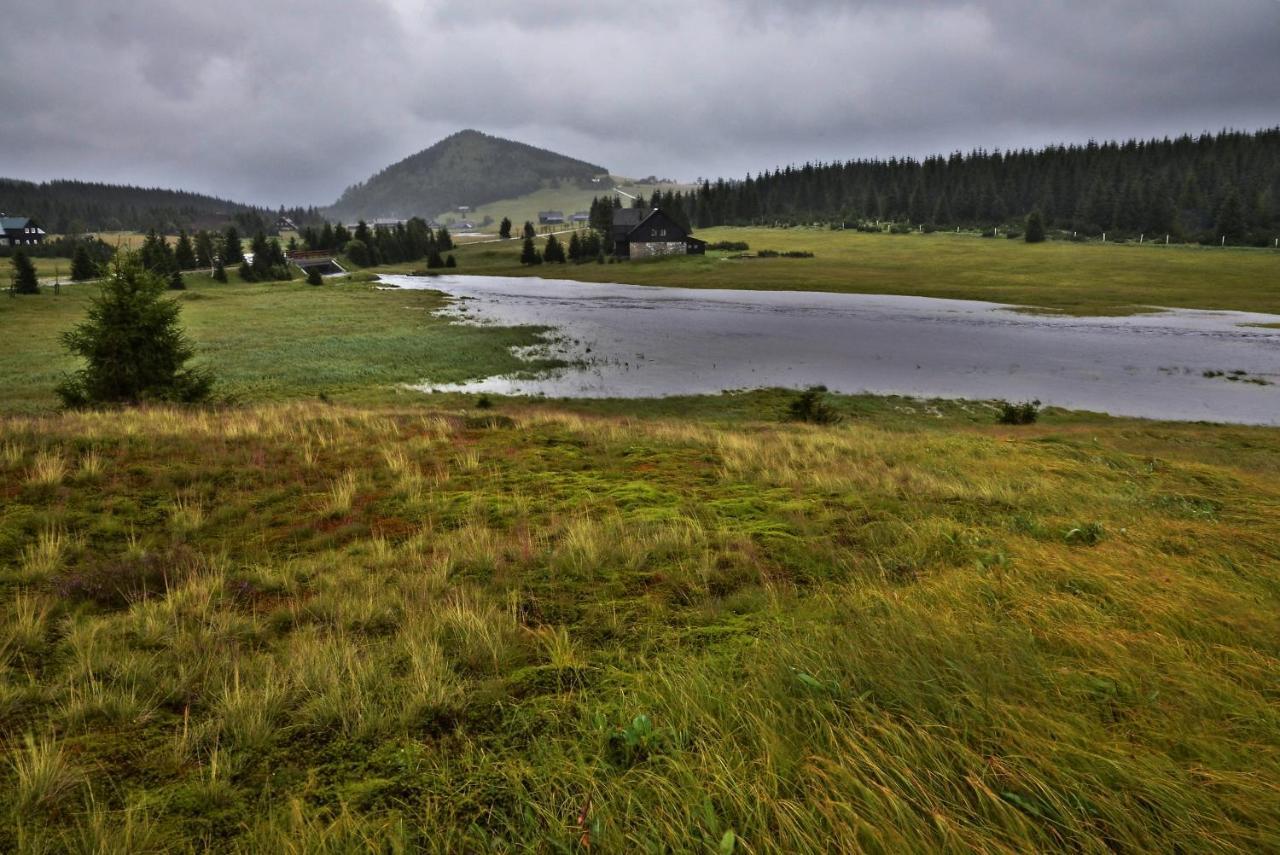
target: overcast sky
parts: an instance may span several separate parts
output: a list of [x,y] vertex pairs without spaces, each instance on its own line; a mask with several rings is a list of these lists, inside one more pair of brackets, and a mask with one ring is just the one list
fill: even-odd
[[922,0],[790,0],[593,0],[591,4],[452,0],[222,0],[210,4],[167,0],[47,0],[6,4],[0,19],[0,176],[38,180],[61,177],[175,187],[270,205],[331,203],[346,186],[458,129],[473,128],[560,151],[630,176],[731,177],[804,160],[1044,145],[1055,142],[1280,125],[1280,0]]

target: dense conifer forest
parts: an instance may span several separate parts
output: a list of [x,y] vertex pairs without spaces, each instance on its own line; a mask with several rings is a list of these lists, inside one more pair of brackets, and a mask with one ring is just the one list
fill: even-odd
[[1165,236],[1178,240],[1268,245],[1280,234],[1280,131],[1280,127],[1254,133],[1234,132],[1170,139],[1050,147],[1037,151],[978,151],[923,159],[853,160],[841,163],[808,163],[766,172],[737,181],[706,182],[694,193],[664,201],[664,206],[679,205],[693,226],[828,223],[867,228],[896,224],[901,228],[988,228],[1021,223],[1032,210],[1040,210],[1047,228],[1093,236],[1101,234]]
[[297,208],[274,211],[191,192],[77,181],[61,180],[40,183],[0,178],[0,210],[33,218],[50,234],[74,234],[97,231],[146,231],[153,229],[172,235],[181,229],[191,230],[220,227],[233,222],[249,233],[270,228],[282,214],[300,225],[319,220],[314,209]]

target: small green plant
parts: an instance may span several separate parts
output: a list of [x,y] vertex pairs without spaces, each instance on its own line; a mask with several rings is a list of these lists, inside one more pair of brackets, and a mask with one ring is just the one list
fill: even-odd
[[631,768],[659,751],[661,737],[646,714],[638,714],[627,726],[618,729],[609,735],[606,753],[611,763],[622,768]]
[[1094,546],[1101,542],[1105,535],[1105,528],[1097,521],[1080,524],[1066,532],[1065,539],[1067,543],[1089,546]]
[[1004,401],[999,402],[999,410],[996,421],[1001,424],[1012,425],[1027,425],[1035,423],[1039,418],[1041,402],[1037,399],[1029,402],[1015,403]]
[[835,424],[840,421],[841,417],[825,400],[827,389],[824,385],[810,386],[798,394],[788,405],[788,416],[790,420],[823,425]]

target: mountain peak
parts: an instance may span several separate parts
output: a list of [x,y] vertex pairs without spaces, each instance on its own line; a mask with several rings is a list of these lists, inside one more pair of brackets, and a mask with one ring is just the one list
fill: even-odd
[[329,212],[338,218],[432,216],[462,205],[473,207],[534,192],[540,188],[569,182],[582,187],[589,187],[593,178],[609,174],[603,167],[515,141],[486,134],[474,129],[463,129],[390,166],[361,183],[347,189]]

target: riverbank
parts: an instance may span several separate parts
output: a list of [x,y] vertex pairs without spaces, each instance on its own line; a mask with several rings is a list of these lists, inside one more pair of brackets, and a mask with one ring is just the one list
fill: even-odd
[[[708,242],[745,241],[753,253],[761,249],[813,252],[814,258],[733,258],[737,253],[712,252],[705,256],[616,264],[557,265],[528,268],[519,264],[520,241],[462,246],[456,250],[460,273],[509,276],[538,275],[587,281],[720,289],[746,289],[904,295],[997,302],[1075,316],[1127,315],[1164,307],[1280,313],[1280,252],[1274,250],[1178,246],[1052,242],[1030,245],[1021,241],[944,233],[895,235],[804,228],[782,229],[715,228],[696,233]],[[413,272],[423,264],[378,268],[381,272]]]

